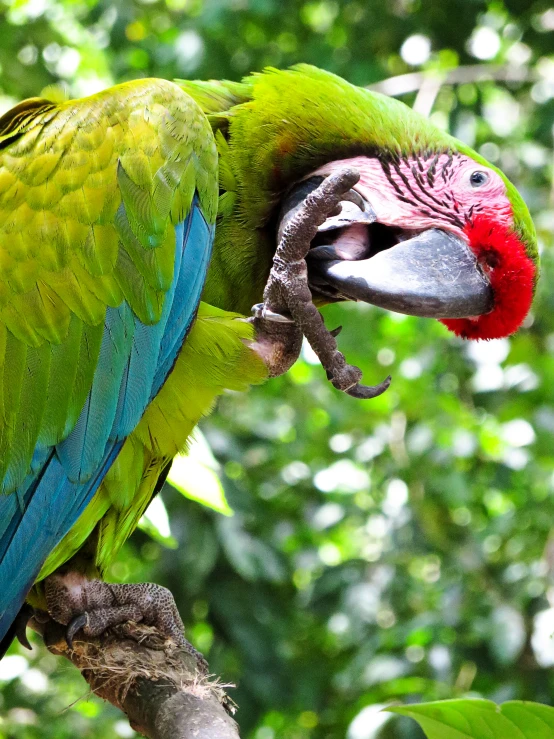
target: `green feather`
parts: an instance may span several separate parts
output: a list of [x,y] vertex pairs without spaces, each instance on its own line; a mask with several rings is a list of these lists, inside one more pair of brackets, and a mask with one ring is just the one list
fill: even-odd
[[[213,83],[179,83],[202,106],[218,135],[221,174],[233,173],[232,185],[225,187],[228,181],[220,180],[224,194],[220,196],[220,216],[214,249],[214,257],[204,295],[207,301],[228,309],[247,312],[252,304],[259,302],[270,266],[274,249],[273,239],[265,227],[271,220],[286,188],[328,161],[362,155],[395,158],[403,155],[458,151],[498,171],[475,152],[399,101],[351,84],[330,73],[302,63],[288,70],[267,69],[264,73],[248,76],[238,88],[236,83],[218,82],[216,92],[225,86],[229,94],[214,94]],[[536,234],[526,206],[514,186],[499,172],[506,184],[514,215],[514,225],[532,259],[538,262]],[[240,245],[240,253],[234,256],[229,244]],[[220,145],[223,133],[227,146]]]
[[[93,382],[107,310],[126,300],[134,315],[147,324],[159,320],[173,272],[176,224],[184,221],[196,193],[209,225],[218,218],[214,250],[198,316],[165,384],[147,408],[86,510],[44,565],[41,579],[87,545],[95,568],[103,572],[137,524],[151,496],[159,473],[176,453],[182,450],[192,429],[225,389],[242,390],[266,377],[266,368],[249,346],[254,329],[239,317],[261,300],[275,248],[274,218],[284,191],[326,161],[362,154],[393,158],[408,154],[458,151],[490,167],[480,156],[399,102],[348,83],[331,74],[304,64],[285,71],[270,69],[240,82],[205,82],[138,80],[81,100],[54,104],[41,100],[26,101],[0,119],[0,355],[4,362],[0,388],[0,459],[4,474],[11,463],[17,477],[27,469],[36,439],[49,445],[66,437],[74,426]],[[514,211],[515,227],[536,261],[536,237],[528,212],[516,189],[505,179]],[[217,199],[218,157],[220,194]]]

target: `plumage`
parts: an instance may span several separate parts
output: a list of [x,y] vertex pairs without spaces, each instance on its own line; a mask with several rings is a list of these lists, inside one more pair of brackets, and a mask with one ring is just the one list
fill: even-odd
[[[17,178],[28,197],[20,201],[12,181],[13,199],[3,192],[2,205],[11,212],[0,231],[3,256],[14,268],[3,284],[11,292],[0,317],[3,356],[1,438],[4,495],[0,498],[1,541],[0,574],[3,595],[0,613],[0,630],[6,628],[51,551],[69,531],[97,491],[121,449],[166,378],[195,315],[210,256],[217,191],[217,159],[208,124],[192,100],[170,82],[148,81],[127,84],[85,100],[56,106],[39,103],[19,106],[0,121],[5,149],[0,156],[1,171]],[[12,244],[12,233],[17,229],[20,236]],[[103,129],[102,143],[96,132]],[[138,472],[138,485],[145,467]],[[151,494],[155,480],[149,480]]]
[[[395,218],[416,216],[455,230],[463,222],[464,215],[439,164],[456,156],[497,174],[506,221],[494,238],[517,253],[528,283],[529,303],[536,278],[536,238],[527,210],[515,188],[482,158],[396,101],[355,87],[323,71],[303,65],[287,71],[268,70],[238,83],[143,80],[125,83],[88,98],[56,104],[37,98],[22,102],[0,119],[0,558],[0,640],[7,632],[24,599],[44,608],[41,581],[66,563],[91,575],[101,575],[136,526],[173,457],[184,448],[193,428],[225,389],[242,390],[266,378],[269,369],[255,351],[253,326],[243,319],[261,299],[275,250],[275,225],[284,195],[301,180],[314,173],[330,174],[343,160],[360,164],[360,192],[371,193],[373,172],[377,199],[388,187]],[[500,270],[491,282],[506,307],[522,272],[512,270],[510,280]],[[494,323],[507,333],[519,325],[528,305],[513,320]],[[445,185],[438,193],[441,171]]]

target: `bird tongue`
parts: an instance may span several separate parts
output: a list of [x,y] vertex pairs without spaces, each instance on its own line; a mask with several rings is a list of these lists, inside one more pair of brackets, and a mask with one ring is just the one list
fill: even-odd
[[[357,223],[349,227],[343,227],[336,234],[331,243],[325,243],[311,248],[308,256],[310,260],[334,260],[355,261],[370,257],[371,247],[370,235],[367,226],[361,223]],[[331,232],[324,230],[326,236],[332,236]]]

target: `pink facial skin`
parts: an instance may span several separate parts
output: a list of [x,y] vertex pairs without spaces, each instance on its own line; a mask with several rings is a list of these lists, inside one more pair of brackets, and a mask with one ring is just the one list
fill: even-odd
[[360,181],[354,188],[365,198],[375,212],[379,223],[409,231],[419,231],[431,228],[447,230],[463,238],[475,254],[492,287],[495,301],[494,309],[486,315],[441,321],[455,334],[464,338],[489,340],[506,336],[517,330],[529,311],[533,296],[536,266],[527,254],[524,245],[513,230],[513,216],[503,180],[496,172],[460,154],[441,154],[434,157],[397,160],[389,163],[363,156],[330,162],[317,170],[313,175],[327,175],[345,166],[355,167],[360,173]]
[[[317,170],[313,175],[328,175],[344,166],[352,166],[360,171],[360,182],[354,187],[372,206],[380,223],[409,230],[420,230],[436,227],[451,231],[468,240],[463,229],[469,219],[478,215],[488,215],[497,222],[507,226],[511,225],[512,213],[504,183],[497,173],[462,155],[451,156],[443,154],[433,158],[401,160],[386,170],[378,159],[363,156],[330,162]],[[470,174],[477,171],[486,173],[489,181],[475,188],[470,181]]]

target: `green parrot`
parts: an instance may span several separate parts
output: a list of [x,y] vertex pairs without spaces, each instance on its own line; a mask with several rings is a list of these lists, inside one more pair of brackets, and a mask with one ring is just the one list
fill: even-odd
[[[536,237],[527,208],[513,185],[482,157],[399,102],[358,87],[315,67],[300,65],[285,71],[270,69],[239,82],[131,81],[86,98],[55,104],[39,97],[24,101],[0,118],[0,479],[0,636],[4,650],[16,633],[22,641],[30,607],[41,608],[67,627],[68,641],[81,627],[89,636],[129,619],[155,624],[180,642],[183,628],[169,592],[153,585],[106,585],[100,579],[164,482],[174,456],[185,448],[189,434],[225,389],[242,390],[286,369],[297,355],[302,334],[318,345],[333,384],[358,397],[370,397],[386,388],[367,389],[339,374],[345,367],[315,308],[336,300],[360,300],[404,313],[437,318],[459,336],[474,339],[502,338],[518,329],[530,309],[538,272]],[[332,189],[336,199],[310,228],[307,254],[296,254],[294,243],[312,209],[320,206]]]

